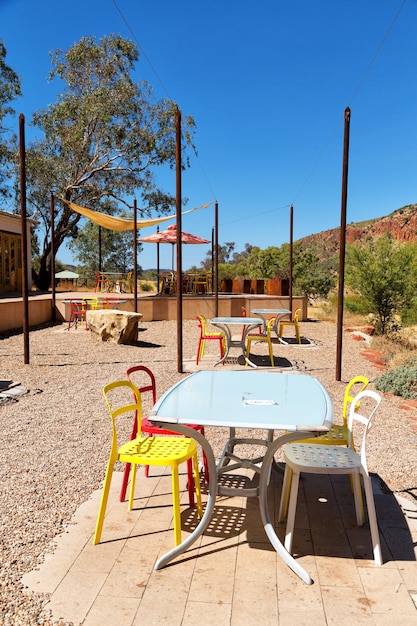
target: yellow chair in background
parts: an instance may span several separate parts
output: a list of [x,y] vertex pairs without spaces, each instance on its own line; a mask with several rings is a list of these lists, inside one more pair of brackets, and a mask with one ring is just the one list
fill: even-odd
[[127,275],[126,279],[122,279],[118,281],[119,283],[119,287],[121,292],[128,293],[132,293],[133,289],[133,272],[129,272]]
[[286,320],[280,321],[279,326],[279,330],[278,334],[280,339],[282,339],[283,331],[285,326],[294,326],[297,341],[300,345],[301,341],[299,326],[299,322],[298,319],[301,308],[297,308],[294,313],[293,320]]
[[[268,342],[269,355],[272,368],[275,364],[274,360],[272,344],[271,335],[271,331],[273,328],[275,322],[275,318],[273,317],[268,320],[266,327],[266,333],[259,334],[259,332],[255,333],[249,333],[246,338],[247,339],[246,352],[246,358],[250,358],[249,357],[252,341],[259,342]],[[248,365],[248,363],[245,364]]]
[[200,334],[196,358],[196,362],[197,366],[204,354],[206,341],[209,340],[219,341],[220,347],[220,358],[224,358],[223,357],[226,351],[226,338],[225,333],[219,331],[209,332],[207,320],[204,315],[199,314],[196,318],[199,322]]
[[114,466],[117,460],[132,465],[128,509],[132,511],[133,505],[136,470],[138,465],[149,466],[170,466],[172,473],[173,512],[174,520],[174,535],[175,545],[179,545],[181,541],[180,495],[179,482],[179,465],[193,459],[193,470],[198,516],[202,516],[202,509],[196,441],[190,438],[179,436],[152,436],[148,437],[141,434],[119,447],[116,424],[116,420],[123,416],[129,418],[129,425],[132,415],[136,415],[137,421],[137,433],[141,433],[142,407],[140,392],[134,384],[127,380],[121,380],[109,384],[104,387],[103,392],[110,414],[112,422],[112,438],[110,455],[106,471],[93,542],[94,546],[100,542],[105,514]]

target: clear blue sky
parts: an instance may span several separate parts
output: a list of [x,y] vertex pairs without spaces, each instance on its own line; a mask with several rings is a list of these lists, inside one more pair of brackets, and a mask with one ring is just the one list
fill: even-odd
[[[20,0],[0,0],[0,35],[7,48],[7,62],[21,77],[24,96],[14,106],[17,114],[24,113],[27,123],[26,138],[30,141],[29,122],[34,111],[56,101],[56,86],[47,82],[50,64],[49,50],[66,49],[85,35],[100,37],[116,32],[137,42],[143,53],[137,67],[137,77],[151,82],[158,98],[167,96],[177,101],[184,115],[192,115],[196,120],[198,157],[192,157],[192,168],[183,174],[183,196],[189,198],[187,209],[217,199],[219,206],[219,243],[235,241],[237,251],[243,250],[246,242],[264,248],[289,241],[289,205],[294,204],[294,239],[339,226],[340,222],[344,110],[351,107],[349,177],[347,223],[383,216],[407,204],[417,203],[417,0],[353,0],[349,2],[293,0],[284,2],[275,0],[216,0],[205,3],[194,0],[145,2],[138,0],[75,0],[68,2]],[[183,217],[183,229],[211,240],[214,206]],[[183,246],[183,268],[200,264],[210,246]],[[156,265],[156,246],[145,243],[139,261],[144,268]],[[161,175],[161,186],[175,194],[175,173]],[[171,265],[170,245],[161,247],[161,266]],[[57,257],[67,262],[71,259],[61,249]],[[143,229],[142,235],[150,234],[155,228]]]

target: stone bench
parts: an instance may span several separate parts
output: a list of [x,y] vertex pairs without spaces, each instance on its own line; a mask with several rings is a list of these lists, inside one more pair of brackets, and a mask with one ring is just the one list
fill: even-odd
[[132,344],[136,342],[138,338],[138,325],[142,317],[141,313],[128,312],[115,309],[105,309],[101,310],[87,310],[87,323],[91,334],[104,341],[111,341],[120,344]]

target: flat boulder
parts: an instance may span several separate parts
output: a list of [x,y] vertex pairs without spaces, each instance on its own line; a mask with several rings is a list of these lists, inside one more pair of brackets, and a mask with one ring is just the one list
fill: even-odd
[[87,323],[91,334],[103,341],[109,341],[121,344],[134,344],[138,338],[138,325],[142,317],[141,313],[122,311],[115,309],[106,309],[102,310],[87,310]]

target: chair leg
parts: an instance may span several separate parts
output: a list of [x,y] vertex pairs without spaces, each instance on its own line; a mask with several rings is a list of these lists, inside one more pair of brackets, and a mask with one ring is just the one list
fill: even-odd
[[287,516],[288,510],[288,503],[290,490],[291,486],[292,476],[292,470],[290,466],[286,464],[284,473],[283,484],[281,494],[279,510],[278,517],[278,522],[282,522]]
[[374,500],[371,481],[370,477],[363,473],[363,479],[367,505],[368,515],[372,541],[374,558],[375,562],[379,565],[383,564],[381,548]]
[[364,512],[361,488],[360,474],[355,473],[350,475],[351,480],[351,484],[353,488],[356,516],[358,526],[362,526],[364,522]]
[[122,484],[120,492],[119,499],[120,502],[124,502],[126,494],[127,486],[129,478],[131,464],[126,462],[124,471]]
[[181,524],[180,505],[180,501],[179,478],[178,467],[174,466],[172,469],[172,488],[173,508],[174,530],[174,539],[175,547],[181,543]]
[[200,355],[201,351],[201,345],[202,341],[203,340],[199,339],[197,352],[196,357],[196,363],[198,366],[198,363],[201,357]]
[[292,543],[294,530],[296,509],[297,504],[299,483],[300,473],[293,472],[291,484],[291,489],[289,502],[287,523],[285,537],[285,547],[289,553],[291,553],[292,547]]
[[274,357],[273,353],[272,342],[270,341],[268,341],[269,353],[271,365],[273,367],[275,366]]
[[99,510],[97,518],[94,536],[93,541],[93,545],[100,543],[105,514],[108,500],[109,493],[113,471],[114,466],[114,462],[109,462],[106,471],[100,502]]
[[195,491],[197,502],[197,512],[200,519],[202,516],[202,507],[201,490],[199,473],[198,464],[198,458],[197,453],[193,456],[194,479],[194,483]]
[[195,504],[194,497],[194,483],[193,466],[192,459],[188,459],[187,464],[187,477],[188,481],[187,483],[189,499],[189,504],[190,508],[194,508]]
[[132,512],[133,506],[134,496],[136,477],[136,472],[137,468],[136,464],[132,464],[131,473],[131,479],[129,495],[128,510]]
[[296,325],[295,323],[295,328],[296,336],[298,344],[301,344],[300,330],[299,329],[298,322]]

